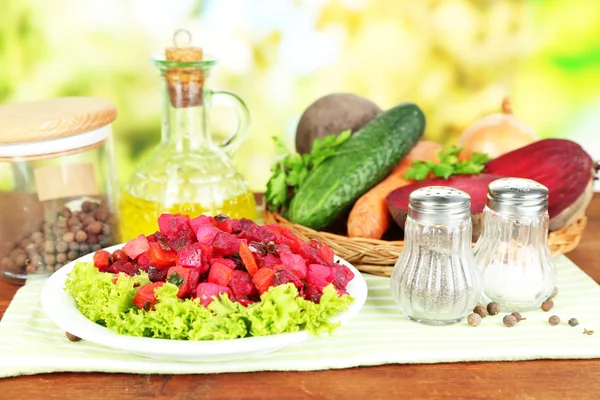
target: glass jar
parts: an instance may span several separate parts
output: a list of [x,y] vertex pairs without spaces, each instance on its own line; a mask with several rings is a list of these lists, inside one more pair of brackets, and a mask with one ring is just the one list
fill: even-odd
[[548,188],[532,180],[517,178],[505,178],[491,182],[488,189],[488,201],[483,213],[482,233],[474,249],[474,255],[483,276],[483,302],[488,303],[492,301],[499,303],[500,308],[509,312],[533,310],[540,307],[541,303],[551,295],[556,283],[556,272],[547,242],[549,217],[547,211],[548,201]]
[[408,318],[414,321],[430,325],[449,325],[459,322],[473,310],[481,295],[481,278],[472,253],[472,229],[469,194],[450,187],[432,186],[415,190],[409,197],[409,209],[405,227],[405,242],[403,251],[393,270],[391,277],[392,294]]
[[20,285],[31,275],[50,274],[67,263],[97,249],[119,243],[116,208],[117,176],[112,144],[110,123],[117,117],[114,104],[102,99],[84,97],[69,97],[0,106],[0,278]]
[[[177,31],[174,37],[175,46],[166,49],[165,56],[152,60],[162,76],[162,139],[156,149],[140,166],[122,193],[120,209],[123,221],[121,228],[124,241],[143,233],[152,235],[158,228],[157,219],[163,212],[185,214],[193,217],[203,214],[213,215],[224,214],[234,218],[256,219],[256,206],[254,196],[242,176],[237,170],[231,158],[232,153],[237,150],[246,138],[249,126],[249,113],[243,101],[231,92],[208,89],[208,77],[217,61],[204,58],[201,48],[177,45],[177,34],[191,35],[185,31]],[[237,129],[228,140],[222,143],[214,143],[207,125],[211,106],[219,103],[233,108],[237,116]]]

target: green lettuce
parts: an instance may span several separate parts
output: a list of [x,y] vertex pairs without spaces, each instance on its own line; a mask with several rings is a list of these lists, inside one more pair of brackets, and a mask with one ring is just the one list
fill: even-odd
[[246,307],[224,295],[206,307],[200,304],[197,299],[179,299],[177,295],[178,289],[176,285],[167,283],[155,291],[157,299],[154,309],[147,311],[136,307],[132,301],[139,287],[150,282],[145,272],[133,277],[120,275],[115,279],[115,275],[100,272],[90,263],[79,262],[69,274],[66,283],[66,290],[73,297],[80,312],[89,319],[118,333],[125,335],[184,340],[216,340],[268,335],[305,330],[313,334],[330,333],[341,323],[330,322],[331,317],[347,309],[354,300],[350,295],[339,296],[332,284],[324,289],[319,305],[298,296],[298,290],[293,284],[289,284],[272,287],[261,296],[261,300]]

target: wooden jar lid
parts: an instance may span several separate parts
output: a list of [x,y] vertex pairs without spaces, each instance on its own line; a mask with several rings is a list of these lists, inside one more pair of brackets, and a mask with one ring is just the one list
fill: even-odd
[[104,99],[88,97],[66,97],[60,98],[10,104],[0,106],[0,145],[45,141],[65,138],[94,130],[107,125],[114,121],[117,114],[116,107],[109,101]]

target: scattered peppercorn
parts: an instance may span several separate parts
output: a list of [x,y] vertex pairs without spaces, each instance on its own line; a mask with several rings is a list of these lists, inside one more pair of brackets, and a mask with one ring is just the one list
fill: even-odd
[[504,325],[508,327],[512,327],[516,325],[518,321],[517,322],[517,318],[514,315],[510,314],[508,314],[503,317],[503,321]]
[[75,341],[79,341],[82,339],[68,332],[66,332],[66,336],[68,339],[69,340],[75,342]]
[[551,326],[555,326],[557,325],[561,322],[560,317],[559,317],[556,315],[552,315],[549,319],[548,321]]
[[553,301],[552,300],[548,300],[544,302],[543,302],[541,306],[541,309],[546,312],[552,309],[554,305]]
[[552,293],[548,298],[547,300],[550,300],[557,296],[558,292],[558,287],[555,287]]
[[584,332],[582,333],[589,335],[593,335],[594,333],[594,331],[593,330],[589,330],[584,328]]
[[481,322],[482,318],[479,314],[475,313],[471,313],[468,317],[467,320],[469,325],[472,326],[478,326]]
[[482,318],[484,318],[489,315],[485,307],[481,305],[477,305],[474,309],[473,312],[477,314]]
[[487,310],[490,316],[491,315],[497,315],[500,311],[500,306],[499,304],[495,302],[492,302],[487,305]]
[[522,317],[522,315],[518,312],[514,312],[510,315],[512,315],[516,318],[517,322],[521,322],[519,321],[524,320],[527,318]]
[[568,323],[571,327],[575,327],[575,326],[579,325],[579,323],[577,319],[576,318],[573,318],[569,319]]

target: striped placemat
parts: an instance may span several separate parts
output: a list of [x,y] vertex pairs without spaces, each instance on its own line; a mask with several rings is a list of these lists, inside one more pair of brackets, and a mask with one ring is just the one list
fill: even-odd
[[[512,328],[503,327],[502,314],[485,318],[479,327],[471,327],[465,323],[444,327],[428,327],[407,320],[391,298],[388,278],[365,275],[369,288],[368,299],[360,314],[329,337],[316,338],[271,354],[244,360],[221,363],[189,363],[157,361],[125,353],[84,341],[71,342],[66,339],[64,333],[47,318],[40,305],[40,295],[44,280],[29,283],[19,290],[0,324],[0,377],[63,371],[89,371],[178,374],[191,373],[210,373],[273,370],[303,371],[396,363],[432,363],[466,361],[550,359],[573,358],[600,358],[600,287],[589,277],[564,256],[557,260],[559,294],[555,300],[555,308],[550,312],[536,311],[523,314],[528,318]],[[554,328],[546,322],[552,313],[562,317],[562,323]],[[571,328],[565,321],[575,316],[581,325]],[[584,328],[598,331],[593,335],[583,334]]]

